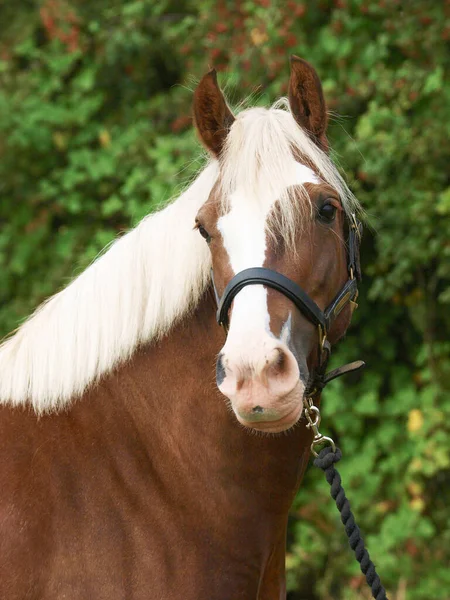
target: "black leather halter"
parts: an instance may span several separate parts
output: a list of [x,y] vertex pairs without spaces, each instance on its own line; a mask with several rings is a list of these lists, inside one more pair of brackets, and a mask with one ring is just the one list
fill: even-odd
[[325,376],[325,371],[328,361],[331,348],[327,339],[328,333],[334,321],[344,308],[350,303],[355,309],[358,292],[357,285],[361,278],[359,251],[360,242],[362,235],[362,224],[352,213],[348,219],[349,230],[348,241],[348,268],[349,278],[342,288],[324,312],[319,307],[302,288],[281,273],[265,268],[260,267],[248,268],[236,274],[227,285],[221,297],[218,296],[213,280],[213,284],[218,307],[217,312],[217,321],[227,332],[229,324],[229,311],[232,303],[237,294],[245,287],[249,285],[265,285],[281,293],[290,300],[309,321],[319,328],[319,365],[309,383],[307,394],[312,396],[318,393],[331,379],[363,367],[364,363],[360,361],[341,367]]

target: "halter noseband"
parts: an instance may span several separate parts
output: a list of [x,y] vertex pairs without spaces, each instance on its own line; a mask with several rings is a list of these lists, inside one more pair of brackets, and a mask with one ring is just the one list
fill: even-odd
[[323,388],[330,380],[346,373],[360,369],[365,365],[361,360],[338,368],[326,375],[325,372],[331,349],[330,345],[327,339],[328,333],[334,321],[347,304],[351,303],[352,309],[357,306],[356,301],[358,294],[357,284],[361,279],[359,249],[362,232],[362,224],[352,213],[349,219],[348,254],[348,268],[349,278],[342,288],[324,312],[319,307],[301,287],[287,277],[276,271],[270,269],[259,267],[248,268],[236,274],[227,285],[221,297],[218,296],[214,283],[214,278],[212,278],[214,290],[218,307],[217,312],[217,321],[227,332],[229,324],[228,314],[232,303],[237,294],[245,287],[249,285],[264,285],[278,291],[290,300],[306,318],[318,328],[319,334],[319,364],[308,386],[307,395],[311,397],[318,395]]

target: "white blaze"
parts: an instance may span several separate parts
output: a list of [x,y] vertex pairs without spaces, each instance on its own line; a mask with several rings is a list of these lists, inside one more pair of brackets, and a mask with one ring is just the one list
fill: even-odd
[[[263,266],[266,259],[266,223],[267,217],[273,205],[283,190],[270,196],[266,193],[264,198],[259,198],[257,202],[250,202],[238,189],[230,198],[230,211],[218,220],[218,228],[222,236],[224,247],[228,255],[230,264],[234,274],[248,268]],[[250,345],[263,345],[269,331],[270,316],[268,312],[267,291],[262,285],[250,285],[241,290],[234,300],[229,332],[226,344],[227,348],[238,348],[247,355],[251,350]],[[285,182],[285,187],[308,183],[319,183],[319,179],[311,169],[296,162],[291,171],[292,179]]]

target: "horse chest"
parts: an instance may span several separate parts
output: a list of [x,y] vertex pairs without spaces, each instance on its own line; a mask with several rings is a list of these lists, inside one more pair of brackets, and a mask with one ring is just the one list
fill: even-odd
[[[85,420],[83,403],[75,404],[73,413],[40,419],[5,408],[2,423],[9,434],[3,438],[1,461],[10,468],[2,468],[2,576],[0,580],[0,596],[14,600],[28,597],[45,600],[91,598],[146,600],[150,598],[195,600],[200,597],[229,598],[275,598],[273,590],[283,590],[285,534],[287,510],[299,478],[300,466],[274,456],[289,446],[280,438],[271,449],[263,441],[231,426],[231,435],[224,435],[224,422],[231,417],[220,404],[209,428],[184,436],[169,428],[144,443],[129,416],[117,415],[103,421],[97,411],[101,403],[89,405],[89,420]],[[109,395],[109,411],[114,414],[114,402]]]

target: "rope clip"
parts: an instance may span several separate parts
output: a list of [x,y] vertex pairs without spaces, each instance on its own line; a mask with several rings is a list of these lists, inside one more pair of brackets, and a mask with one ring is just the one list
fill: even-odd
[[334,453],[336,450],[336,446],[333,439],[320,433],[319,428],[321,421],[321,416],[319,408],[313,404],[313,401],[311,397],[304,397],[304,410],[305,416],[308,422],[306,426],[313,431],[314,436],[311,445],[311,453],[316,457],[318,457],[318,453],[316,452],[315,447],[324,443],[328,442],[331,446]]

